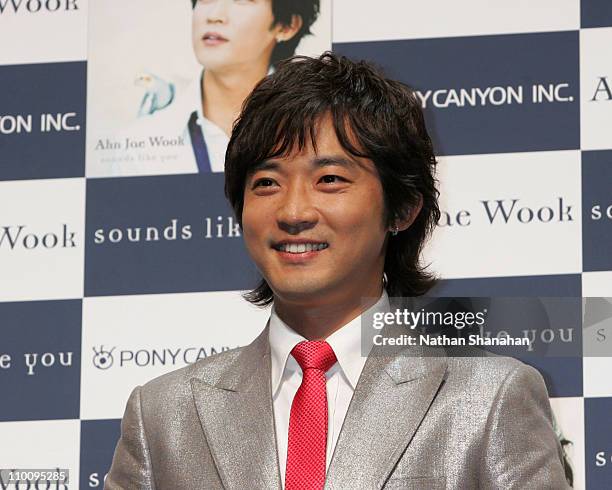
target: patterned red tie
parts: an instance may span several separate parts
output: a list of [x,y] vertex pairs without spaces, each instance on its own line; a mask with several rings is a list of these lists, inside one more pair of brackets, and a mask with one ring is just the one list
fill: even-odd
[[324,341],[302,341],[295,346],[291,353],[303,370],[303,378],[300,386],[293,400],[290,413],[285,490],[319,490],[323,488],[325,480],[328,414],[328,410],[326,390],[326,371],[336,363],[336,357],[330,345]]

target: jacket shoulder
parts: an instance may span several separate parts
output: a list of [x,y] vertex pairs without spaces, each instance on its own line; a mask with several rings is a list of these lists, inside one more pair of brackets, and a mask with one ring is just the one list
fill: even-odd
[[544,380],[538,370],[514,358],[487,353],[479,357],[451,357],[447,358],[448,365],[446,382],[462,388],[462,391],[470,388],[480,393],[483,397],[491,399],[495,397],[504,384],[510,380],[514,380],[520,383],[536,384],[546,392]]

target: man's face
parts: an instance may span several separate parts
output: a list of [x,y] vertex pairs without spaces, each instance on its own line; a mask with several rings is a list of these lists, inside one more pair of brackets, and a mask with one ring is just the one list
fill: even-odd
[[268,63],[276,42],[275,37],[280,27],[272,28],[274,17],[273,17],[271,0],[199,0],[194,6],[192,18],[192,42],[195,55],[199,63],[208,69],[217,70],[247,63]]
[[330,301],[343,301],[379,293],[382,277],[387,229],[383,221],[384,208],[383,189],[373,161],[351,156],[340,145],[328,115],[319,121],[316,134],[317,154],[309,144],[302,152],[267,161],[247,179],[244,192],[243,233],[247,248],[253,260],[277,297],[288,302],[311,304]]

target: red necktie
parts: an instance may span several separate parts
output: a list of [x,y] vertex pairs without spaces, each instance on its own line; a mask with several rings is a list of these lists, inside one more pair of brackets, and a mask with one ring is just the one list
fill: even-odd
[[318,490],[323,488],[325,480],[328,413],[326,390],[326,371],[336,363],[336,357],[330,345],[324,341],[302,341],[295,346],[291,352],[303,371],[303,378],[293,400],[290,413],[285,490]]

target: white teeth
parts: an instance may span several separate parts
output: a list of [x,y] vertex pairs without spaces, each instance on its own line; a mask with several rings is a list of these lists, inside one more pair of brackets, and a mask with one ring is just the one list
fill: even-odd
[[278,250],[290,253],[302,253],[314,251],[319,251],[324,249],[329,246],[325,243],[314,244],[310,243],[303,243],[297,244],[293,243],[291,244],[282,244],[277,247]]

